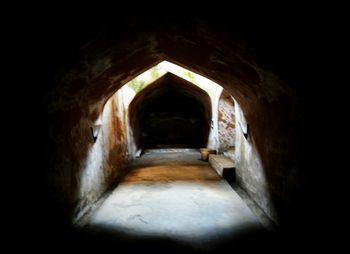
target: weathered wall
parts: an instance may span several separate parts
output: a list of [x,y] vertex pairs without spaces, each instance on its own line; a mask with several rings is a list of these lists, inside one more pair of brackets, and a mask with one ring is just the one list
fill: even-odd
[[249,132],[249,126],[239,105],[236,102],[235,107],[235,120],[237,128],[236,127],[235,150],[236,172],[237,175],[236,180],[247,192],[250,196],[263,210],[270,218],[276,222],[278,221],[274,205],[271,199],[268,184],[268,179],[266,178],[266,174],[259,155],[256,149],[251,142],[251,138]]
[[218,122],[219,148],[218,146],[219,154],[235,146],[235,113],[234,102],[230,95],[227,91],[223,90],[219,100],[218,109]]
[[[60,193],[60,197],[55,197],[62,202],[71,204],[69,209],[74,209],[74,215],[67,211],[66,212],[77,219],[84,214],[109,186],[114,183],[117,177],[123,173],[123,170],[128,159],[126,133],[124,121],[124,108],[120,98],[120,94],[117,93],[108,100],[103,109],[103,112],[99,115],[97,110],[92,112],[93,118],[83,116],[79,120],[68,124],[72,124],[71,126],[67,125],[68,114],[64,115],[61,123],[56,130],[51,138],[57,142],[56,146],[61,148],[55,152],[62,154],[60,157],[53,157],[52,161],[56,166],[57,173],[50,176],[50,181],[53,187],[53,194]],[[93,140],[91,129],[97,121],[102,124],[98,135],[96,141]],[[65,136],[59,135],[68,128],[72,130]]]
[[128,159],[126,133],[126,128],[124,116],[125,112],[122,102],[121,93],[116,93],[105,104],[102,114],[100,117],[102,126],[98,135],[95,143],[90,146],[84,167],[81,171],[81,175],[78,182],[79,190],[77,212],[82,215],[101,195],[109,186],[115,182],[117,177],[123,173],[123,170]]

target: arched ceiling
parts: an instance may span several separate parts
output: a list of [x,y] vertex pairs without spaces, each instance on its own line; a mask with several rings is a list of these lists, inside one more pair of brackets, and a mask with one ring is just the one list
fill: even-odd
[[[64,76],[60,72],[56,82],[60,84],[59,88],[53,93],[54,96],[65,97],[61,104],[56,102],[51,106],[53,110],[73,107],[77,104],[91,105],[98,102],[103,98],[108,97],[124,84],[132,79],[137,75],[163,60],[168,60],[207,77],[220,84],[233,95],[243,105],[245,98],[252,98],[257,97],[271,101],[275,100],[284,94],[290,95],[291,91],[271,73],[265,71],[255,64],[254,60],[250,55],[243,42],[230,33],[225,33],[210,24],[200,20],[180,21],[175,24],[171,23],[159,24],[144,22],[140,23],[136,20],[122,29],[116,28],[89,40],[79,49],[75,64],[65,71]],[[76,101],[78,94],[80,102]]]
[[272,72],[257,65],[246,44],[231,31],[212,22],[207,22],[197,18],[175,19],[165,19],[163,23],[156,19],[147,19],[143,18],[128,20],[109,27],[81,43],[81,47],[69,58],[69,62],[58,71],[56,77],[51,84],[51,88],[46,97],[45,105],[52,116],[50,123],[60,122],[64,119],[67,125],[75,125],[81,117],[86,117],[94,121],[98,116],[102,109],[104,101],[108,98],[123,85],[141,73],[163,60],[167,60],[204,76],[219,84],[232,95],[240,105],[250,126],[252,141],[256,146],[267,170],[274,171],[275,167],[279,168],[288,165],[293,156],[293,152],[283,152],[284,147],[295,147],[288,145],[292,140],[295,117],[296,98],[294,92]]

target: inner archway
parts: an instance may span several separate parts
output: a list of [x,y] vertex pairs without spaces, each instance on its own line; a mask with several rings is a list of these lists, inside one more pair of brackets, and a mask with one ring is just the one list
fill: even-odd
[[187,81],[171,73],[168,73],[154,82],[136,96],[129,107],[130,124],[132,128],[135,141],[137,147],[142,149],[153,148],[197,148],[206,146],[210,129],[211,119],[211,102],[207,93],[201,89]]

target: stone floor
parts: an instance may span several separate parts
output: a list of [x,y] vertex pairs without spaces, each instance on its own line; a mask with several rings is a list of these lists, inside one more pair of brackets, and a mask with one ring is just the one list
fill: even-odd
[[103,240],[103,244],[122,246],[131,251],[177,251],[182,253],[187,251],[194,252],[216,252],[228,248],[237,249],[262,248],[267,247],[270,240],[270,234],[230,185],[211,168],[208,163],[200,160],[200,154],[194,151],[178,152],[170,151],[166,153],[147,153],[134,161],[131,171],[112,193],[102,202],[101,206],[90,214],[85,221],[84,230]]

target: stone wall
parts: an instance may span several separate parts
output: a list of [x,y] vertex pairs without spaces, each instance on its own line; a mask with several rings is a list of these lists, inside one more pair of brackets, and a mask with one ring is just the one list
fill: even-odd
[[234,102],[230,95],[227,91],[223,90],[219,100],[218,111],[218,123],[219,141],[218,152],[221,153],[235,146],[235,115]]
[[268,185],[268,179],[266,178],[266,174],[259,155],[252,143],[249,131],[249,126],[239,105],[236,102],[235,107],[236,134],[235,145],[235,154],[237,181],[247,192],[249,195],[271,219],[277,222],[277,218],[275,208],[270,196]]
[[[126,132],[126,127],[123,119],[124,113],[124,109],[118,94],[114,94],[107,102],[104,106],[102,114],[98,115],[98,111],[93,112],[94,118],[82,117],[71,125],[67,121],[69,114],[66,114],[60,125],[56,125],[57,129],[52,134],[52,139],[56,141],[56,146],[61,148],[53,150],[51,163],[55,164],[55,171],[48,175],[49,181],[54,188],[52,189],[52,196],[66,207],[66,203],[71,204],[67,207],[74,210],[73,214],[69,211],[65,211],[68,215],[78,219],[93,205],[109,186],[113,185],[117,177],[122,175],[126,164],[128,160]],[[92,134],[92,129],[98,123],[102,124],[95,141]],[[69,129],[68,135],[63,136],[62,132],[66,132]],[[59,193],[59,196],[54,196]]]

